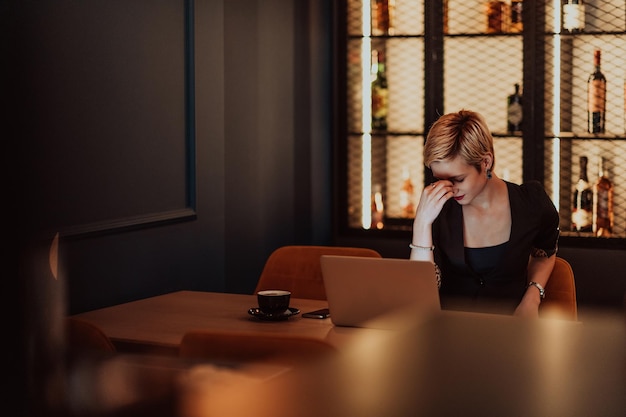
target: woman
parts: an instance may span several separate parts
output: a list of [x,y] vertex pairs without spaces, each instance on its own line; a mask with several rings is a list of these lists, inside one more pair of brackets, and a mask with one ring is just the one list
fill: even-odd
[[495,159],[492,136],[483,117],[476,112],[463,110],[440,117],[431,127],[424,147],[424,164],[431,169],[436,181],[423,189],[414,219],[410,258],[414,260],[430,260],[437,266],[442,308],[504,313],[536,318],[545,287],[555,263],[559,233],[559,217],[554,205],[539,182],[534,181],[519,185],[502,180],[494,173]]

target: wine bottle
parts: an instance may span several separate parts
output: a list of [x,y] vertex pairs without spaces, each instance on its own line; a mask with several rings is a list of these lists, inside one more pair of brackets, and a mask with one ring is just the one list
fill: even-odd
[[510,19],[509,32],[514,33],[521,33],[523,30],[523,24],[522,15],[523,5],[523,1],[519,0],[512,0],[510,6]]
[[494,34],[505,33],[507,30],[507,15],[506,11],[507,5],[504,1],[488,1],[485,6],[486,10],[487,26],[486,33],[490,34]]
[[394,0],[371,0],[372,10],[372,35],[379,36],[393,35],[394,31],[393,20],[395,9]]
[[400,195],[400,203],[402,211],[402,218],[413,218],[415,215],[415,208],[413,200],[414,198],[414,187],[410,175],[410,171],[406,166],[403,170],[403,181],[401,190]]
[[580,168],[579,178],[575,186],[573,194],[573,202],[571,222],[573,231],[584,232],[592,232],[593,191],[588,180],[587,169],[588,158],[585,156],[581,156],[579,160],[579,170]]
[[605,128],[606,93],[606,87],[607,81],[604,75],[601,71],[601,50],[594,50],[594,72],[589,76],[588,83],[588,133],[605,133]]
[[372,189],[372,196],[371,219],[371,229],[384,229],[384,205],[383,201],[381,185],[379,184],[375,184]]
[[514,86],[515,90],[513,94],[509,95],[507,101],[507,120],[508,132],[513,134],[522,132],[523,107],[522,106],[522,96],[520,92],[520,86],[517,82]]
[[583,0],[567,0],[565,4],[562,7],[562,24],[564,32],[577,33],[584,31],[585,25],[585,6]]
[[606,166],[606,161],[603,156],[599,161],[598,178],[593,187],[593,232],[598,237],[610,237],[612,233],[614,220],[613,205],[613,183],[608,177]]
[[388,98],[388,90],[384,52],[375,50],[372,53],[372,59],[373,67],[376,69],[373,75],[371,98],[372,96],[372,104],[371,108],[372,116],[372,130],[387,130]]

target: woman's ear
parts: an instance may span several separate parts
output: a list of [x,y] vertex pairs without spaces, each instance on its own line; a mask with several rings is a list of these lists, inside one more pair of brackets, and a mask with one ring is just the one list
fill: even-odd
[[493,167],[493,157],[491,153],[488,153],[484,156],[483,161],[483,166],[485,170],[494,168]]

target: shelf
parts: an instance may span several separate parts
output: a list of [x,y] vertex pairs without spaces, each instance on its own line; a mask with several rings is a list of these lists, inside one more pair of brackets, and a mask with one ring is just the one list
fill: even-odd
[[[564,232],[562,244],[603,248],[626,247],[626,41],[626,4],[621,0],[586,3],[585,32],[560,34],[553,26],[560,9],[558,2],[543,0],[532,2],[523,11],[524,32],[486,33],[484,0],[395,0],[396,14],[395,34],[387,36],[364,36],[362,16],[367,16],[367,0],[343,0],[346,21],[338,51],[346,54],[345,71],[338,81],[339,108],[345,117],[338,117],[339,191],[339,233],[386,237],[410,233],[412,219],[400,219],[402,176],[408,166],[416,193],[432,178],[422,162],[423,145],[429,127],[441,114],[465,108],[482,113],[492,131],[497,159],[496,174],[513,183],[540,180],[559,211],[562,231],[570,227],[572,190],[578,178],[578,162],[581,155],[589,157],[589,181],[595,183],[597,160],[605,156],[615,192],[615,217],[614,238],[607,239]],[[388,130],[364,133],[368,122],[368,46],[385,52],[388,87]],[[587,134],[587,80],[593,69],[594,49],[602,50],[602,71],[607,78],[605,134]],[[384,230],[366,230],[361,228],[370,209],[369,193],[374,184],[383,190],[387,218]],[[518,82],[523,96],[523,134],[507,133],[506,100]],[[447,32],[444,28],[444,2],[447,6]]]
[[558,36],[564,38],[580,38],[592,36],[594,37],[603,36],[625,36],[626,32],[622,31],[586,31],[588,32],[573,33],[569,33],[561,32],[563,33],[546,32],[544,35],[548,37],[554,37]]
[[601,134],[581,133],[565,132],[561,132],[557,135],[549,133],[545,133],[546,139],[563,139],[574,140],[578,139],[585,140],[596,140],[600,141],[605,140],[626,140],[626,134],[613,134],[609,133]]
[[[373,131],[369,133],[372,137],[377,136],[386,136],[395,137],[402,136],[410,136],[423,137],[425,134],[425,132],[419,131],[405,131],[401,132],[397,131]],[[494,132],[491,133],[494,138],[512,138],[523,139],[523,135],[520,133]],[[353,136],[362,136],[366,134],[363,132],[358,132],[352,131],[347,134]],[[582,137],[577,136],[573,138],[582,138]],[[602,138],[594,137],[597,139],[601,139]],[[550,138],[554,138],[554,136],[550,136]],[[626,139],[626,137],[624,137],[620,139]],[[612,138],[611,136],[606,138]],[[567,138],[572,138],[571,136]]]
[[[626,250],[626,236],[611,238],[601,238],[574,232],[562,232],[559,241],[559,247],[570,248],[603,249],[622,250]],[[412,220],[406,219],[394,219],[389,226],[386,226],[382,229],[364,229],[352,228],[344,230],[342,236],[369,238],[374,239],[394,239],[409,242],[412,234]]]

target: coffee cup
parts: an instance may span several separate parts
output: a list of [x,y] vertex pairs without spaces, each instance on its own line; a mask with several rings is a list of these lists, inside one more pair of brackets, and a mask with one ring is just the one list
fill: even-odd
[[265,314],[279,314],[285,312],[289,307],[291,292],[286,290],[265,290],[257,292],[258,305],[261,312]]

